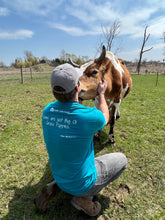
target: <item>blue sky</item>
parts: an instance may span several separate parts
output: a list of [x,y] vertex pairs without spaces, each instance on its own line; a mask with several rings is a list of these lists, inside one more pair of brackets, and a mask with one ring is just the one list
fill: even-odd
[[116,40],[115,45],[121,48],[116,55],[116,56],[124,59],[133,61],[138,58],[143,39],[144,29],[147,24],[148,26],[147,33],[150,33],[150,37],[146,44],[145,49],[153,47],[151,51],[144,53],[143,58],[149,60],[162,60],[164,47],[163,36],[163,32],[165,32],[165,1],[159,0],[124,0],[69,0],[0,0],[0,62],[4,62],[6,65],[10,65],[17,57],[24,58],[24,51],[27,50],[32,52],[34,56],[39,57],[45,56],[49,59],[60,57],[62,49],[67,53],[74,54],[77,56],[87,56],[90,58],[94,58],[98,56],[97,51],[98,44],[100,41],[102,34],[101,26],[107,27],[112,25],[117,18],[121,23],[120,34]]

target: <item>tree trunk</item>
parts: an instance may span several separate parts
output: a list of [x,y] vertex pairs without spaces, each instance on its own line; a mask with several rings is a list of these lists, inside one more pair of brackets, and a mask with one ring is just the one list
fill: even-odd
[[146,33],[148,26],[146,26],[144,32],[144,36],[142,45],[139,57],[138,65],[137,66],[137,71],[139,75],[140,71],[141,63],[143,53],[148,51],[152,49],[154,47],[148,48],[150,49],[144,50],[144,48],[145,44],[149,38],[150,34],[149,33],[147,37],[146,38]]

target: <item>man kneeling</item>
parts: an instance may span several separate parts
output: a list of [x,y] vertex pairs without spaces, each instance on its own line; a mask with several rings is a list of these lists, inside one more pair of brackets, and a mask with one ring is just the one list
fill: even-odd
[[97,201],[93,201],[93,197],[101,191],[105,186],[119,177],[127,165],[127,158],[121,153],[116,153],[106,154],[95,158],[94,153],[93,136],[95,132],[102,129],[109,122],[109,112],[104,95],[107,88],[107,82],[104,80],[100,81],[98,88],[99,103],[97,109],[86,107],[79,103],[78,96],[81,89],[79,78],[82,74],[81,70],[73,67],[69,64],[64,64],[55,68],[51,76],[51,84],[53,93],[57,101],[47,105],[43,111],[42,122],[44,138],[47,150],[49,156],[49,160],[53,176],[55,181],[46,185],[38,196],[34,201],[37,208],[38,209],[43,212],[46,210],[48,203],[55,195],[58,191],[62,190],[74,196],[70,203],[76,208],[83,211],[90,216],[97,216],[101,209],[101,204]]

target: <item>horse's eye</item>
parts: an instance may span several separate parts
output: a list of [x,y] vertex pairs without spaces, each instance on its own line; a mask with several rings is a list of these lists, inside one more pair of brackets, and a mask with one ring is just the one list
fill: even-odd
[[91,73],[93,74],[97,74],[98,72],[99,71],[95,70]]

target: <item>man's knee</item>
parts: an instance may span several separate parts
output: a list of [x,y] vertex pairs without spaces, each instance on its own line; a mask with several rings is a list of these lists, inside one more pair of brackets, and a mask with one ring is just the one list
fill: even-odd
[[126,156],[122,153],[119,153],[120,155],[123,166],[123,169],[126,169],[127,167],[127,160]]
[[101,161],[104,166],[105,166],[107,170],[123,170],[127,168],[127,160],[126,156],[122,153],[118,152],[113,152],[115,153],[111,153],[100,156],[96,158],[96,161]]
[[110,153],[109,156],[109,164],[111,167],[112,163],[116,168],[123,170],[127,168],[127,160],[126,156],[122,153],[118,152],[113,152],[115,153]]

